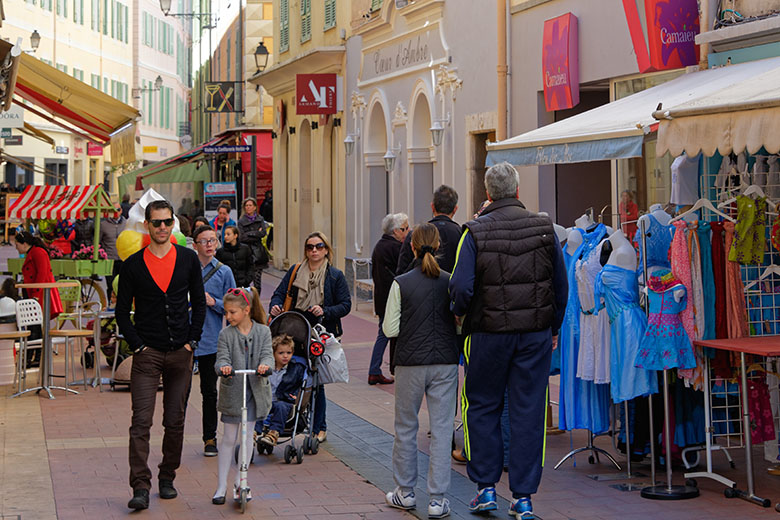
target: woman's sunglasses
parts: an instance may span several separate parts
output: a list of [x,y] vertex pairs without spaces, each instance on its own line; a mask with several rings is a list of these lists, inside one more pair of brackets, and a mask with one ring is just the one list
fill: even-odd
[[315,244],[306,244],[304,248],[308,251],[312,251],[316,248],[317,250],[321,250],[326,248],[326,245],[322,242]]
[[243,289],[239,288],[230,288],[227,293],[232,295],[239,296],[239,295],[243,297],[247,304],[251,306],[249,299],[247,295],[247,291]]
[[166,219],[153,219],[149,221],[152,225],[153,227],[158,228],[164,223],[167,226],[165,227],[169,227],[173,226],[174,222],[174,218],[170,218]]

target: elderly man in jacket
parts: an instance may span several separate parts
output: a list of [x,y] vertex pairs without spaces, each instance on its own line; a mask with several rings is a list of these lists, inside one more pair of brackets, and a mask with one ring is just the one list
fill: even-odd
[[549,218],[527,211],[519,200],[518,173],[509,163],[501,163],[490,168],[485,175],[485,185],[490,204],[479,217],[465,224],[458,250],[457,261],[450,282],[451,309],[467,335],[464,351],[467,367],[463,390],[464,452],[468,460],[467,473],[478,488],[478,494],[470,504],[470,511],[477,513],[496,509],[495,483],[500,479],[503,467],[503,452],[500,419],[505,391],[509,392],[509,415],[512,440],[509,459],[509,483],[513,496],[509,514],[521,519],[534,519],[531,500],[541,480],[549,372],[553,347],[564,314],[568,287],[562,252]]

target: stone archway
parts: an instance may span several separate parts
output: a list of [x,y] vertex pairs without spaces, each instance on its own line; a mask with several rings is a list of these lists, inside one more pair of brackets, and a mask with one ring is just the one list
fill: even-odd
[[368,219],[369,237],[371,246],[378,241],[381,236],[381,220],[388,212],[388,176],[384,168],[383,157],[388,149],[387,119],[382,102],[376,101],[370,105],[365,144],[364,159],[369,181],[369,202]]
[[418,224],[429,220],[432,215],[430,205],[434,188],[434,167],[433,144],[430,129],[432,125],[431,111],[428,97],[422,92],[418,92],[412,104],[410,127],[411,131],[409,151],[411,200],[412,219],[414,223]]

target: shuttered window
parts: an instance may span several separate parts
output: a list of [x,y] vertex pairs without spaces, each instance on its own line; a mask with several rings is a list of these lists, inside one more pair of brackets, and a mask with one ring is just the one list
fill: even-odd
[[332,28],[336,26],[336,0],[325,0],[324,9],[324,21],[325,19],[323,30],[327,30]]
[[373,12],[378,10],[381,9],[382,4],[382,0],[372,0],[371,2],[371,6],[370,11]]
[[279,4],[280,6],[280,15],[279,19],[280,23],[280,34],[279,51],[282,52],[289,50],[289,0],[280,0]]
[[311,40],[311,0],[300,0],[301,4],[301,42],[305,42]]

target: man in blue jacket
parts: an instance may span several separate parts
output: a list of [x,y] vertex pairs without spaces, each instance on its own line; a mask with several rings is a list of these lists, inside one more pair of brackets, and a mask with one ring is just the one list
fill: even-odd
[[201,266],[207,307],[202,334],[196,358],[198,362],[202,403],[202,416],[204,455],[210,458],[218,454],[216,438],[217,428],[217,377],[214,367],[216,360],[218,336],[223,324],[224,309],[222,299],[229,289],[236,286],[233,274],[230,268],[217,260],[214,255],[219,245],[216,233],[211,226],[199,226],[192,234],[194,245]]
[[490,167],[485,176],[485,185],[490,204],[479,217],[465,224],[450,282],[451,309],[467,335],[464,347],[467,374],[464,381],[462,414],[464,430],[464,452],[468,460],[467,470],[470,479],[478,485],[478,494],[470,504],[470,510],[475,513],[497,509],[495,483],[500,479],[503,468],[503,452],[500,420],[505,391],[509,391],[511,440],[509,463],[509,484],[514,497],[508,513],[520,519],[534,519],[530,496],[536,492],[541,478],[544,454],[545,418],[548,396],[548,377],[552,352],[565,309],[568,287],[562,252],[550,219],[527,211],[519,200],[519,178],[515,168],[506,162]]

